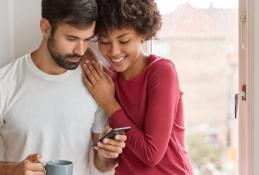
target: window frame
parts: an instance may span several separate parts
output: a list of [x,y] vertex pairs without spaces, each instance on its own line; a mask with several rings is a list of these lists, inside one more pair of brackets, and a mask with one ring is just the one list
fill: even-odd
[[254,124],[253,126],[255,116],[254,111],[255,103],[254,105],[255,79],[255,70],[253,65],[255,65],[254,38],[255,8],[255,0],[239,0],[239,92],[243,91],[241,86],[246,85],[246,101],[240,100],[239,103],[240,106],[238,118],[239,128],[239,140],[238,159],[239,175],[254,175]]

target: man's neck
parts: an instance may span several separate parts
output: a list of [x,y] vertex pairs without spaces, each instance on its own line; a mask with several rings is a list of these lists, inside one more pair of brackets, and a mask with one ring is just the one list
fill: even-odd
[[40,48],[35,51],[31,53],[31,57],[34,64],[42,71],[48,74],[55,75],[63,74],[66,70],[57,65],[53,59],[52,60],[51,56],[47,50],[47,49],[42,48],[42,45]]

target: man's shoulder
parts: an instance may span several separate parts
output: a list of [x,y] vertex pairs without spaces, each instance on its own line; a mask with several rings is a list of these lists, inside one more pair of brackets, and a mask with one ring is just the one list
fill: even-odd
[[23,68],[25,63],[28,56],[28,54],[27,54],[23,56],[19,58],[18,58],[10,63],[0,68],[0,81],[2,84],[2,81],[9,81],[11,77],[16,75],[17,73],[18,75],[18,71]]

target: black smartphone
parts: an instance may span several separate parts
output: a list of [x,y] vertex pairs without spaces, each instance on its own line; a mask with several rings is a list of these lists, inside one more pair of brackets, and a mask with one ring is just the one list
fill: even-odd
[[[103,136],[104,137],[102,137],[97,141],[100,142],[98,141],[102,142],[104,138],[111,138],[111,139],[115,138],[116,135],[123,135],[132,128],[129,126],[125,127],[117,128],[114,128]],[[96,144],[95,144],[91,146],[96,146]]]

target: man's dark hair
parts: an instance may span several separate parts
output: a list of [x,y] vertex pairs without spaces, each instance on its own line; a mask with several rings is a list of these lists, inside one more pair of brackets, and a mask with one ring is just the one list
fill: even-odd
[[48,20],[54,31],[57,26],[57,24],[62,23],[66,23],[78,28],[83,27],[84,27],[89,24],[90,24],[96,20],[98,16],[97,10],[98,10],[96,1],[94,0],[42,0],[42,17]]
[[110,31],[114,29],[128,28],[132,28],[139,34],[144,35],[146,40],[151,39],[157,32],[161,27],[162,22],[161,21],[161,16],[156,4],[153,0],[97,0],[98,8],[98,15],[99,15],[96,26],[96,34],[104,33],[106,34]]

